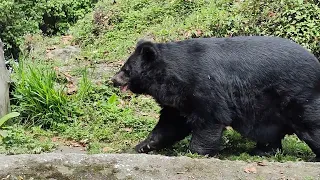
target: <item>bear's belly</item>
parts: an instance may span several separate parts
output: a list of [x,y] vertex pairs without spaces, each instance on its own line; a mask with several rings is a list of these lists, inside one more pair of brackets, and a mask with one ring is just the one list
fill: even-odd
[[249,139],[257,142],[266,143],[273,142],[278,139],[282,139],[286,134],[292,134],[292,129],[290,125],[286,124],[285,119],[280,116],[275,113],[276,114],[272,115],[268,113],[264,114],[263,119],[246,120],[242,120],[238,119],[231,124],[231,127],[238,132],[243,136]]

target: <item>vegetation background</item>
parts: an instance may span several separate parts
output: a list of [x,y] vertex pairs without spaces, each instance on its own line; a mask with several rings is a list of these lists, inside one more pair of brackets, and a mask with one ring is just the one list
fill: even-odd
[[[139,38],[150,38],[159,42],[202,37],[226,37],[242,35],[260,35],[277,36],[292,39],[320,57],[320,3],[316,0],[165,0],[161,1],[153,0],[28,0],[21,1],[13,0],[2,0],[0,7],[0,37],[5,43],[6,56],[14,70],[12,74],[13,88],[11,96],[12,111],[20,113],[18,117],[13,117],[0,125],[0,152],[8,154],[49,152],[62,147],[77,147],[89,153],[114,153],[133,152],[134,145],[144,138],[157,122],[159,106],[149,97],[121,93],[110,85],[109,79],[132,51]],[[296,160],[307,160],[314,155],[307,145],[294,135],[288,136],[283,140],[284,150],[271,157],[251,157],[246,153],[254,146],[253,142],[243,138],[231,128],[224,133],[224,149],[217,157],[223,159],[239,159],[248,161],[262,159],[279,161]],[[156,153],[178,156],[183,155],[194,157],[201,157],[188,151],[188,143],[190,136],[173,147]],[[13,60],[19,60],[18,64]]]

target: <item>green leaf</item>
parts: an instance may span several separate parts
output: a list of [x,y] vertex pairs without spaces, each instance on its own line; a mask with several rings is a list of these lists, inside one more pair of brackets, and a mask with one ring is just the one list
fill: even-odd
[[118,95],[114,94],[108,99],[108,104],[110,105],[115,103],[117,100],[117,96]]
[[298,0],[299,5],[300,4],[303,4],[305,2],[302,0]]
[[8,120],[12,118],[16,117],[20,115],[20,113],[16,112],[12,112],[6,115],[0,119],[0,127]]
[[0,138],[4,138],[8,136],[8,131],[4,130],[1,130],[0,133]]

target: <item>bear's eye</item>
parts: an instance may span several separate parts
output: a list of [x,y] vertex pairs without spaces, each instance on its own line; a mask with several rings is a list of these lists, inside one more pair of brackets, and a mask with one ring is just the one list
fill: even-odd
[[129,76],[130,72],[128,68],[124,68],[123,71],[127,76],[128,74]]

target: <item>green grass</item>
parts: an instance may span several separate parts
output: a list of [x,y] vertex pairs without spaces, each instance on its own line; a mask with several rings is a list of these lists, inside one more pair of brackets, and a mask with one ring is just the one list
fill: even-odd
[[45,152],[49,152],[56,147],[55,143],[51,141],[50,136],[52,136],[51,132],[49,131],[45,131],[39,127],[35,126],[31,128],[26,129],[26,127],[19,125],[13,125],[4,128],[5,135],[3,137],[0,141],[0,153],[9,154],[13,154],[30,153],[35,154]]
[[24,123],[28,125],[41,125],[45,127],[54,125],[61,122],[66,123],[67,119],[66,117],[68,112],[67,103],[67,98],[64,93],[62,87],[55,87],[60,85],[57,82],[57,77],[54,71],[48,68],[47,66],[39,64],[32,64],[36,66],[36,67],[31,66],[22,60],[19,64],[19,67],[15,68],[17,72],[15,78],[19,80],[15,84],[16,90],[13,101],[14,101],[20,106],[13,106],[17,111],[21,112],[21,119],[20,123]]
[[[223,139],[223,145],[222,143],[223,149],[215,156],[220,159],[231,160],[241,160],[250,162],[255,161],[260,161],[264,160],[273,161],[283,162],[288,161],[307,161],[311,159],[314,155],[310,148],[303,142],[298,139],[295,135],[286,136],[282,142],[283,146],[283,151],[276,154],[277,155],[267,157],[251,156],[248,153],[255,147],[255,143],[249,140],[244,138],[238,133],[231,129],[229,129],[224,132]],[[158,153],[169,156],[184,156],[200,158],[206,158],[205,156],[201,156],[196,154],[192,154],[188,149],[188,145],[190,141],[190,136],[179,142],[171,148],[166,149],[156,153]]]
[[[226,0],[209,1],[203,0],[195,1],[175,0],[171,1],[125,0],[119,0],[114,4],[107,0],[100,1],[95,10],[70,29],[69,33],[73,40],[64,43],[60,36],[48,37],[37,34],[27,36],[27,40],[23,49],[30,45],[34,48],[29,52],[23,51],[21,65],[15,68],[15,72],[12,77],[15,83],[16,88],[12,102],[12,110],[19,112],[21,116],[11,119],[1,128],[7,132],[0,145],[0,153],[16,154],[23,153],[38,153],[52,151],[60,144],[69,141],[74,141],[84,145],[88,153],[134,153],[133,148],[138,142],[144,139],[156,124],[159,113],[159,107],[151,97],[121,93],[108,82],[110,78],[133,49],[137,40],[143,37],[150,37],[157,41],[163,42],[198,37],[241,35],[255,34],[260,35],[279,35],[275,32],[287,32],[286,28],[281,29],[273,28],[275,21],[267,15],[270,11],[278,13],[280,18],[288,7],[295,8],[298,2],[292,4],[283,2],[286,8],[278,8],[278,1],[263,1],[270,6],[265,6],[263,11],[258,11],[254,0],[242,3]],[[217,157],[221,159],[253,161],[258,161],[265,159],[272,161],[285,161],[308,160],[314,156],[309,147],[295,136],[287,136],[283,141],[284,151],[272,157],[261,157],[249,156],[248,152],[254,147],[254,143],[242,137],[233,130],[228,130],[223,134],[224,148]],[[56,58],[47,58],[47,52],[54,48],[63,48],[68,45],[76,45],[81,47],[81,54],[65,61]],[[188,150],[189,136],[172,147],[154,153],[172,156],[187,156],[195,158],[206,158],[192,153]],[[316,26],[313,30],[300,32],[289,37],[297,40],[315,52],[319,50],[313,46],[315,42],[311,39],[318,34],[311,34],[320,27]],[[70,95],[66,93],[71,82],[75,86],[76,92]],[[299,39],[307,33],[309,39]],[[314,20],[312,15],[305,23]],[[287,23],[285,17],[278,21]],[[72,76],[71,80],[65,75]],[[317,17],[317,10],[313,15]],[[260,25],[258,21],[265,22]]]
[[[112,61],[123,60],[133,48],[138,39],[146,37],[152,38],[156,41],[161,42],[200,37],[224,37],[242,35],[269,35],[285,37],[292,39],[319,55],[320,51],[318,44],[318,40],[320,29],[320,8],[312,3],[305,3],[298,1],[286,0],[281,2],[270,0],[237,2],[229,0],[205,1],[207,0],[193,0],[187,1],[183,0],[161,1],[135,0],[134,1],[122,0],[113,5],[109,0],[105,0],[97,4],[97,10],[78,22],[75,26],[71,28],[70,32],[75,38],[75,42],[83,48],[82,55],[94,61]],[[273,17],[269,13],[274,13]]]

